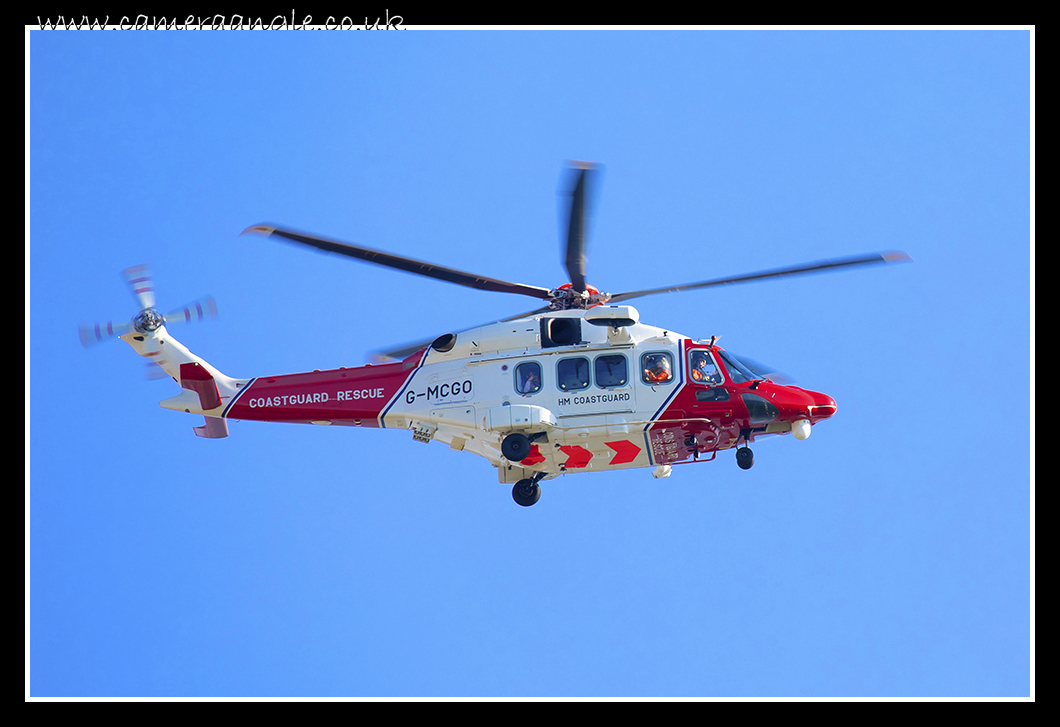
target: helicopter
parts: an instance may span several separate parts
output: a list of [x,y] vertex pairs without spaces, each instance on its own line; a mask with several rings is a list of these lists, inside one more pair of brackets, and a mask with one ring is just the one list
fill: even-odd
[[541,482],[566,474],[650,467],[655,478],[669,477],[674,466],[713,461],[720,451],[734,449],[737,465],[745,471],[754,465],[751,443],[764,436],[792,434],[797,441],[807,439],[813,426],[836,415],[837,403],[828,395],[794,386],[762,365],[720,348],[715,337],[704,341],[641,322],[637,309],[625,302],[633,298],[911,260],[904,252],[883,252],[822,261],[687,284],[610,294],[587,283],[586,193],[598,170],[597,164],[573,162],[563,253],[569,282],[553,289],[491,278],[269,224],[252,225],[240,233],[262,235],[471,288],[529,296],[545,303],[535,310],[376,353],[376,363],[328,370],[246,378],[228,377],[173,338],[166,326],[216,316],[216,304],[209,296],[163,315],[156,310],[153,283],[146,265],[122,271],[141,309],[129,323],[81,326],[81,341],[88,346],[117,336],[180,385],[181,393],[159,403],[164,408],[205,416],[205,424],[193,428],[196,435],[207,438],[227,437],[228,419],[394,429],[410,432],[415,442],[441,442],[453,450],[481,456],[497,469],[499,483],[512,485],[513,501],[526,508],[541,497]]

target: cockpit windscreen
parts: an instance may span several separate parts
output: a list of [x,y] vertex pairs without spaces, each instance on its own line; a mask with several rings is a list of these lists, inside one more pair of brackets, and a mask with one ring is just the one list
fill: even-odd
[[743,356],[738,356],[728,351],[718,351],[729,370],[730,376],[734,382],[740,382],[764,379],[769,379],[781,384],[789,379],[772,367]]

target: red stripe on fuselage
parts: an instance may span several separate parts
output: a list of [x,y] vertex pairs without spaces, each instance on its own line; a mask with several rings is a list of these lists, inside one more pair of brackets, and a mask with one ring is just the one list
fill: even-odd
[[413,361],[320,371],[257,378],[239,397],[227,413],[226,418],[265,421],[304,423],[327,421],[337,425],[377,427],[379,416],[387,404],[415,371],[419,358]]

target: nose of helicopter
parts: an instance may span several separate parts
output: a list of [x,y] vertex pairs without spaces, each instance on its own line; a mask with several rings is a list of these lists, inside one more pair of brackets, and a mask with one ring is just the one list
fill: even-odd
[[834,416],[837,410],[837,406],[835,400],[831,397],[821,392],[807,391],[813,403],[808,407],[808,413],[813,421],[818,421]]
[[791,386],[776,386],[769,389],[770,402],[777,408],[780,419],[794,422],[807,419],[809,423],[815,423],[834,416],[837,410],[836,400],[826,394]]

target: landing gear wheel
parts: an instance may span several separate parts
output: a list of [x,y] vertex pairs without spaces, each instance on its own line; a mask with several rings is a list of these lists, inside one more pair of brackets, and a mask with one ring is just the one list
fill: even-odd
[[746,470],[751,468],[754,462],[752,450],[748,447],[744,447],[737,449],[736,456],[737,463],[740,468]]
[[502,440],[501,447],[501,452],[509,461],[517,463],[529,456],[531,447],[531,443],[528,437],[520,433],[511,433]]
[[531,479],[522,479],[515,484],[512,491],[512,496],[516,503],[524,507],[528,507],[534,504],[540,499],[541,491],[539,484]]

